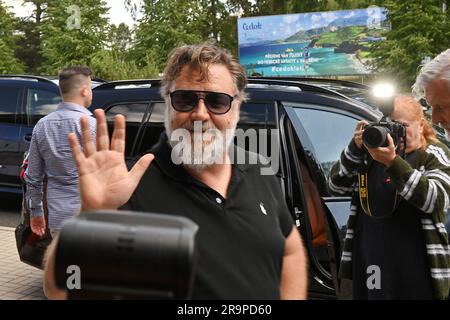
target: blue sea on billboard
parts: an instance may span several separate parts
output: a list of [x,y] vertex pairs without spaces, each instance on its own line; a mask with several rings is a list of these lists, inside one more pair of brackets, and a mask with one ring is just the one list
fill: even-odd
[[369,65],[370,61],[370,46],[377,42],[384,40],[383,31],[389,30],[386,24],[386,10],[382,8],[372,8],[366,9],[271,16],[244,18],[238,20],[238,27],[240,63],[246,68],[248,75],[280,76],[304,76],[366,74],[371,72]]
[[304,58],[304,50],[301,44],[285,44],[281,45],[272,45],[245,47],[240,49],[240,63],[245,66],[248,72],[257,73],[265,76],[298,75],[328,75],[351,74],[360,74],[369,72],[359,62],[353,61],[354,57],[344,53],[335,54],[333,48],[315,48],[309,49],[309,58]]

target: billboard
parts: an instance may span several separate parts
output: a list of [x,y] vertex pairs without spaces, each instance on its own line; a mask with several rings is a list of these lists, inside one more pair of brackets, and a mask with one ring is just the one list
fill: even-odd
[[371,73],[370,66],[370,48],[374,43],[385,40],[382,34],[389,29],[386,9],[374,6],[364,9],[267,16],[242,18],[238,19],[238,36],[240,63],[246,68],[247,75],[280,77],[281,76],[316,76],[357,75]]

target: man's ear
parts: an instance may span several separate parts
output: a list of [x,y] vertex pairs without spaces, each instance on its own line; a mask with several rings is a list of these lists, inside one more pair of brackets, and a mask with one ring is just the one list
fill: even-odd
[[82,97],[86,97],[87,95],[87,87],[86,85],[82,85],[80,89],[80,94]]

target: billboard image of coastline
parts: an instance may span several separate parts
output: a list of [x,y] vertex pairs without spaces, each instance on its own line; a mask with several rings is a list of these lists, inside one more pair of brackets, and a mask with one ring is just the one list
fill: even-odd
[[387,12],[385,8],[370,7],[365,9],[268,16],[242,18],[238,19],[238,34],[240,62],[245,68],[248,76],[270,76],[274,77],[289,76],[321,76],[358,75],[371,73],[370,64],[370,47],[377,42],[385,40],[384,33],[390,29],[386,18]]

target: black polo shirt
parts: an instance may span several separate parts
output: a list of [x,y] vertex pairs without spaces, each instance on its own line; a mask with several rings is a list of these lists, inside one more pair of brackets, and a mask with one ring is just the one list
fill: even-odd
[[198,256],[192,299],[279,299],[279,287],[285,239],[291,233],[293,222],[286,205],[279,183],[275,176],[261,176],[259,165],[233,165],[231,179],[225,199],[217,192],[187,173],[182,166],[173,164],[171,160],[171,149],[167,142],[167,137],[163,133],[158,144],[150,151],[155,155],[155,159],[144,175],[130,200],[123,208],[146,212],[180,215],[191,219],[200,226],[197,236]]

